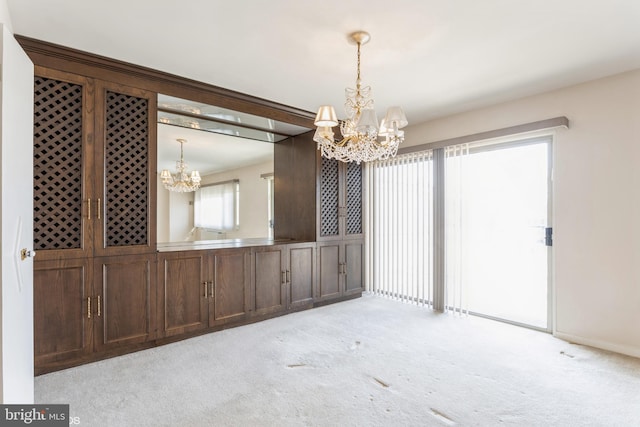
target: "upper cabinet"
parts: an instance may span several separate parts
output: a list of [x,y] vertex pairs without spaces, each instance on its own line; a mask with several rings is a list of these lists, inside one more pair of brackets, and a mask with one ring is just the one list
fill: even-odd
[[319,156],[319,170],[318,201],[317,240],[352,239],[363,238],[363,165],[355,163],[345,163]]
[[87,177],[93,176],[94,104],[95,87],[91,79],[36,67],[34,83],[34,248],[38,253],[38,260],[53,259],[63,255],[73,258],[90,256],[93,252],[93,224],[90,210],[96,211],[94,182]]
[[155,180],[151,178],[155,169],[155,93],[127,87],[67,73],[36,67],[34,85],[34,240],[39,260],[84,257],[96,255],[117,255],[154,252],[155,246],[155,199],[149,196],[155,193]]
[[120,255],[138,252],[154,252],[156,248],[155,204],[156,184],[155,174],[156,144],[156,93],[105,82],[98,82],[96,89],[96,139],[94,143],[95,157],[97,208],[97,228],[95,252],[101,255]]

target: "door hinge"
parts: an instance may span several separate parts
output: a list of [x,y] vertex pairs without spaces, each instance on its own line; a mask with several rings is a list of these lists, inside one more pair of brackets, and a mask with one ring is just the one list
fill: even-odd
[[551,227],[546,227],[545,230],[545,245],[550,247],[553,246],[553,228]]

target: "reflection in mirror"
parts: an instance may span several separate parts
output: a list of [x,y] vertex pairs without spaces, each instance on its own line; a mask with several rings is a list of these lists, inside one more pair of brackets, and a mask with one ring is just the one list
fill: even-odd
[[[161,244],[233,239],[273,238],[273,161],[274,143],[304,132],[309,129],[259,117],[163,95],[158,95],[158,148],[157,241]],[[167,169],[171,174],[176,174],[176,163],[180,158],[178,139],[189,141],[184,146],[184,161],[189,172],[198,171],[201,177],[201,188],[206,188],[205,193],[212,193],[211,185],[235,182],[237,219],[233,227],[212,226],[216,221],[202,221],[208,213],[200,211],[198,217],[199,226],[194,222],[196,198],[199,207],[203,207],[201,195],[194,192],[178,192],[166,190],[159,172]],[[219,206],[223,210],[225,197],[222,193],[209,201],[207,206]],[[211,212],[211,218],[219,216],[219,212]]]

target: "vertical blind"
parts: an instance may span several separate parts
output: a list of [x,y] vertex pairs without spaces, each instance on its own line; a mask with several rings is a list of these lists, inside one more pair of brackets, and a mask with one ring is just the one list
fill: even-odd
[[467,255],[466,251],[467,245],[463,245],[463,233],[467,228],[467,218],[464,206],[465,194],[467,187],[468,175],[465,166],[469,153],[469,144],[461,144],[444,148],[445,165],[444,193],[445,201],[445,237],[444,241],[445,255],[444,294],[445,298],[444,305],[445,309],[457,314],[468,314],[468,305],[466,288],[467,282],[465,276]]
[[462,315],[469,314],[469,287],[471,258],[468,239],[471,221],[469,206],[471,182],[471,152],[537,143],[541,140],[552,141],[547,133],[529,139],[483,140],[403,154],[390,159],[367,163],[365,170],[368,193],[365,215],[366,221],[366,291],[395,299],[428,305],[432,308]]
[[431,150],[397,156],[390,159],[367,163],[365,169],[368,192],[366,211],[366,254],[367,258],[366,285],[369,292],[420,305],[432,305],[433,297],[433,219],[433,163]]
[[442,286],[444,299],[443,309],[458,314],[468,314],[468,307],[465,286],[464,268],[466,256],[465,247],[462,243],[465,226],[464,202],[466,182],[465,164],[469,151],[469,143],[444,148],[444,216],[445,238],[443,242],[444,260],[444,283],[434,285],[434,158],[431,150],[400,155],[394,158],[367,163],[365,170],[369,194],[366,212],[366,254],[367,258],[366,289],[372,293],[399,300],[433,307],[434,286]]

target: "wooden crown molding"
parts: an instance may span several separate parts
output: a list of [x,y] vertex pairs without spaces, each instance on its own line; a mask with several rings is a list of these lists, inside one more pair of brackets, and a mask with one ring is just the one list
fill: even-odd
[[19,35],[14,36],[36,66],[40,66],[97,78],[119,82],[178,97],[186,98],[250,114],[260,115],[272,119],[313,129],[314,113],[257,97],[145,67],[51,43]]

